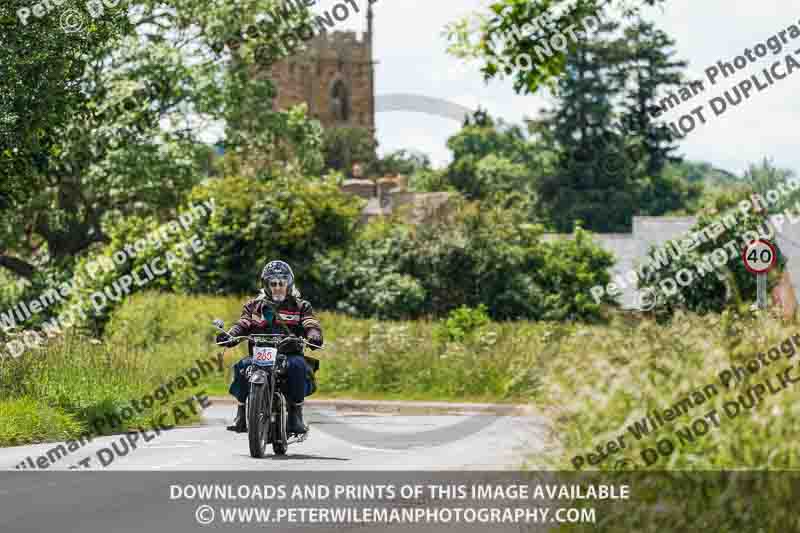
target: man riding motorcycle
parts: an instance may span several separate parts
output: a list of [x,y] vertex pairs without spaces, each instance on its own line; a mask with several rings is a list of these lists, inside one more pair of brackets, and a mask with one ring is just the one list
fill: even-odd
[[[258,296],[244,304],[240,320],[226,333],[220,333],[217,337],[217,344],[228,347],[234,347],[241,341],[231,337],[258,334],[274,334],[290,332],[298,337],[306,337],[313,349],[318,349],[323,344],[321,324],[315,317],[310,302],[300,299],[300,294],[294,284],[295,279],[291,268],[286,262],[278,260],[267,263],[261,274],[262,290]],[[279,351],[287,355],[288,406],[289,414],[287,425],[288,433],[302,434],[308,431],[303,421],[303,398],[313,392],[313,385],[307,387],[307,377],[313,378],[312,370],[302,355],[302,340],[289,338],[284,340],[279,347]],[[249,382],[245,374],[246,369],[250,366],[253,348],[250,342],[248,356],[234,365],[234,378],[229,391],[239,401],[234,425],[226,427],[229,431],[247,432],[245,405],[249,392]]]

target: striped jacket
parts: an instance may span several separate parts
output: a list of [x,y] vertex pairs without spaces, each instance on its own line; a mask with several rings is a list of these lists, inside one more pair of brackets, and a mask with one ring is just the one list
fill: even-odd
[[262,289],[259,296],[245,303],[243,307],[241,317],[231,329],[229,333],[234,336],[257,334],[265,334],[286,333],[285,325],[293,334],[302,337],[306,337],[310,330],[317,329],[322,336],[322,329],[319,320],[314,316],[311,304],[307,301],[293,295],[287,295],[286,299],[277,307],[277,314],[273,316],[270,306],[266,304],[266,297]]

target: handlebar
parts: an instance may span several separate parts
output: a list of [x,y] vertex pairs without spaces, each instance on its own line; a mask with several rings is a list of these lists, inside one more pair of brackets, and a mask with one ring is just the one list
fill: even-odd
[[[258,340],[263,340],[263,338],[274,338],[278,337],[287,338],[295,338],[302,341],[306,345],[319,349],[323,349],[323,347],[311,343],[304,338],[293,335],[279,334],[255,334],[251,335],[238,336],[234,337],[229,335],[229,340],[248,340],[254,342],[258,342]],[[223,328],[219,327],[215,324],[220,331],[227,334],[227,333]],[[214,343],[218,346],[224,346],[224,343]]]

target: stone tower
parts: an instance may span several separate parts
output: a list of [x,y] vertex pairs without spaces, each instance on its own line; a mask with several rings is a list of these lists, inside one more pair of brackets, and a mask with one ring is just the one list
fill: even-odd
[[357,126],[365,128],[375,134],[374,107],[374,75],[372,47],[372,11],[370,5],[367,12],[367,31],[360,36],[354,31],[336,31],[329,33],[319,33],[306,43],[306,51],[286,58],[272,65],[270,75],[276,86],[277,93],[274,103],[275,109],[284,109],[304,101],[308,104],[309,116],[318,119],[324,127]]

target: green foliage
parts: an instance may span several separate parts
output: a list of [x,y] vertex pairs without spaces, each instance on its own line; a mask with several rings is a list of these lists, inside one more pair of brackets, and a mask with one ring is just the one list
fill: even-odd
[[375,151],[377,143],[368,129],[359,127],[350,127],[345,126],[325,128],[323,135],[323,145],[322,149],[325,163],[325,170],[339,171],[352,178],[352,168],[354,163],[358,162],[365,166],[369,167],[375,163],[376,159]]
[[490,319],[487,313],[487,309],[484,304],[480,304],[477,308],[473,309],[466,306],[462,306],[451,311],[448,316],[438,327],[436,331],[436,336],[445,341],[457,342],[461,342],[468,338],[475,338],[475,336],[480,334],[482,329],[489,323]]
[[791,180],[798,184],[794,170],[788,169],[783,169],[776,167],[771,159],[765,158],[757,164],[750,164],[743,177],[744,184],[750,188],[754,193],[759,194],[763,197],[770,191],[775,191],[780,187],[790,194],[781,194],[778,201],[772,204],[767,201],[767,213],[772,214],[780,213],[793,206],[800,198],[800,193],[787,186],[787,182]]
[[679,160],[671,154],[677,149],[668,128],[654,120],[658,95],[679,85],[686,63],[671,59],[674,42],[651,24],[639,21],[617,36],[618,23],[603,23],[593,37],[570,47],[564,59],[568,68],[557,82],[557,103],[534,127],[541,135],[542,143],[557,155],[554,171],[543,177],[538,188],[540,198],[557,231],[570,232],[576,221],[582,221],[589,230],[607,232],[629,232],[634,214],[657,215],[693,207],[701,193],[701,188],[662,174],[665,164]]
[[[75,289],[61,309],[78,306],[83,308],[87,318],[79,324],[96,335],[102,331],[115,308],[128,296],[144,290],[171,290],[176,284],[176,273],[185,271],[196,259],[192,245],[193,238],[198,249],[205,245],[191,232],[187,232],[175,220],[163,225],[153,218],[128,217],[108,226],[109,244],[87,255],[78,261],[72,279]],[[138,280],[147,280],[146,267],[155,274],[153,279],[141,285],[137,280],[125,290],[120,281],[122,277],[137,272]],[[208,214],[202,215],[197,211],[195,224],[201,227],[208,221]],[[133,247],[138,240],[147,244],[141,251]],[[127,257],[122,264],[115,262],[115,257]],[[97,267],[100,265],[113,265],[113,268]],[[180,213],[189,212],[188,207],[184,207]],[[146,237],[158,235],[152,240]],[[165,274],[158,274],[162,270],[166,270]]]
[[640,205],[637,212],[641,216],[676,216],[696,213],[699,209],[705,189],[702,184],[689,182],[683,177],[665,171],[653,177],[647,176],[640,181],[642,190],[639,197]]
[[479,110],[472,116],[466,117],[463,127],[458,133],[448,139],[447,144],[453,155],[453,160],[447,168],[445,176],[447,181],[457,190],[465,194],[468,198],[481,199],[500,192],[521,191],[530,193],[543,166],[536,146],[529,141],[519,126],[509,127],[500,121],[495,121],[485,111]]
[[320,262],[321,278],[331,284],[322,293],[336,296],[337,308],[352,314],[383,317],[413,317],[429,314],[439,316],[461,306],[477,307],[484,304],[489,315],[496,319],[527,318],[561,320],[591,320],[599,317],[599,309],[588,296],[590,287],[608,282],[607,268],[612,264],[612,257],[594,244],[585,232],[578,231],[574,241],[540,243],[541,227],[527,223],[527,213],[505,206],[492,205],[479,207],[472,204],[462,209],[456,219],[411,231],[399,225],[368,230],[347,250],[329,255]]
[[[81,104],[82,94],[86,87],[79,83],[87,66],[108,53],[122,36],[131,34],[132,28],[122,10],[98,18],[82,31],[79,38],[62,30],[58,12],[41,17],[34,16],[32,5],[23,0],[9,0],[0,4],[0,20],[4,21],[0,29],[0,93],[3,97],[0,101],[0,199],[5,198],[6,202],[0,202],[0,209],[7,210],[16,205],[24,204],[46,184],[43,174],[50,158],[58,155],[71,140],[64,138],[65,129],[69,122],[86,120],[86,110]],[[78,0],[68,0],[60,4],[63,10],[71,9],[85,12],[85,3]],[[23,24],[17,14],[20,9],[28,9],[27,23]],[[1,219],[9,215],[4,212]]]
[[[196,359],[211,361],[215,351],[212,345],[215,333],[210,324],[213,318],[239,315],[242,302],[233,298],[225,299],[181,296],[152,292],[133,295],[112,313],[104,340],[85,338],[73,332],[48,342],[40,350],[28,350],[18,358],[0,357],[0,446],[71,438],[89,429],[92,419],[114,413],[174,378],[185,374],[187,369],[196,365]],[[190,385],[184,391],[176,387],[165,403],[160,400],[125,422],[119,431],[129,428],[151,428],[158,416],[214,383],[226,380],[216,369],[201,379],[197,387]],[[189,420],[198,420],[198,415],[192,415]]]
[[[585,465],[582,471],[600,469],[607,475],[618,469],[635,470],[632,485],[640,487],[636,500],[644,505],[627,505],[610,513],[601,531],[694,531],[700,521],[712,532],[792,530],[787,524],[795,515],[782,512],[784,499],[791,498],[786,470],[797,470],[800,424],[795,416],[800,389],[791,386],[767,395],[752,409],[742,408],[737,417],[729,418],[722,407],[727,402],[736,402],[739,395],[747,396],[748,389],[769,379],[775,384],[782,369],[796,366],[797,323],[784,324],[765,313],[750,317],[730,311],[700,316],[681,312],[662,325],[650,320],[616,320],[604,327],[584,326],[574,328],[556,344],[532,335],[530,350],[543,350],[542,388],[534,399],[536,406],[554,418],[558,452],[555,457],[531,456],[538,468],[573,470],[572,457],[596,452],[598,447],[624,434],[626,447],[595,466]],[[710,383],[716,386],[717,394],[637,441],[627,428],[655,409],[663,411]],[[734,380],[729,389],[720,383],[719,373],[734,366],[743,366],[774,347],[779,347],[779,359],[740,381]],[[682,443],[676,433],[713,410],[720,416],[718,428],[707,418],[710,428],[706,434]],[[640,454],[646,448],[654,448],[660,439],[671,439],[676,450],[647,468]],[[760,471],[760,475],[730,476],[731,470]],[[671,512],[653,512],[653,504]],[[591,347],[591,358],[586,355],[586,346]]]
[[592,286],[607,284],[610,279],[607,273],[614,263],[612,255],[592,242],[590,233],[579,227],[575,230],[574,239],[553,241],[544,246],[541,272],[537,273],[545,292],[544,301],[541,305],[543,309],[542,318],[546,320],[597,320],[600,316],[600,308],[589,295]]
[[17,446],[35,442],[75,439],[80,435],[83,426],[73,417],[31,397],[11,400],[0,400],[0,447]]
[[519,324],[487,322],[480,327],[481,335],[468,336],[460,341],[442,339],[441,325],[427,321],[381,322],[353,318],[337,314],[322,313],[322,321],[326,331],[326,343],[331,351],[322,364],[319,377],[321,394],[353,397],[488,401],[529,399],[540,386],[537,377],[539,365],[537,354],[527,349],[524,337],[517,334]]
[[369,174],[377,176],[392,176],[397,175],[412,176],[419,173],[432,171],[430,159],[427,155],[419,152],[400,149],[378,158],[373,163],[368,170]]
[[635,164],[646,176],[660,176],[666,164],[681,160],[673,155],[678,149],[674,136],[666,124],[655,119],[664,113],[660,108],[658,98],[669,91],[676,91],[684,80],[683,73],[689,62],[674,59],[675,41],[652,23],[639,19],[623,30],[623,35],[608,44],[612,52],[612,63],[616,62],[614,75],[624,86],[619,88],[624,100],[620,121],[624,126],[624,134],[635,139],[638,143],[639,152]]
[[[731,305],[735,306],[745,301],[754,301],[756,296],[756,277],[745,269],[740,253],[744,245],[742,240],[747,231],[751,231],[772,241],[778,253],[777,268],[770,272],[768,279],[768,291],[776,284],[786,263],[787,259],[772,236],[764,213],[758,214],[751,212],[745,214],[732,207],[721,213],[714,211],[702,214],[696,223],[685,235],[690,236],[702,230],[706,230],[706,235],[720,231],[716,239],[706,237],[706,242],[701,243],[691,251],[687,252],[682,248],[683,239],[674,240],[674,247],[684,253],[676,258],[667,250],[658,251],[661,247],[650,247],[646,261],[658,267],[646,269],[646,276],[639,279],[639,288],[652,290],[657,301],[656,313],[662,316],[669,316],[680,307],[696,313],[721,312]],[[710,253],[733,240],[738,254],[731,259],[730,252],[726,249],[727,263],[717,269],[709,259]],[[678,272],[685,269],[692,273],[692,283],[675,291],[669,290],[670,282],[663,281],[668,278],[675,280]],[[723,228],[719,221],[731,213],[735,216],[736,224],[731,228]],[[701,277],[698,270],[700,264],[711,267],[713,271]]]
[[421,170],[410,175],[408,183],[409,190],[417,192],[430,192],[455,191],[455,189],[449,182],[446,174],[446,170],[434,169],[428,170]]
[[[652,24],[636,19],[626,27],[608,18],[595,32],[576,41],[570,40],[568,50],[545,61],[545,66],[516,72],[515,90],[535,91],[545,79],[552,87],[557,103],[540,119],[528,122],[529,140],[515,127],[500,133],[489,118],[480,115],[447,143],[455,157],[447,172],[447,180],[470,198],[484,198],[499,192],[519,191],[536,197],[530,219],[540,221],[559,232],[571,232],[578,221],[591,231],[629,232],[634,214],[655,216],[695,209],[703,189],[674,176],[662,176],[665,165],[680,160],[673,155],[677,148],[669,128],[655,121],[659,96],[681,85],[686,62],[674,60],[674,41]],[[494,77],[500,67],[494,62],[524,53],[535,56],[534,48],[543,30],[527,25],[536,16],[563,8],[559,23],[567,24],[610,6],[613,2],[579,2],[569,6],[551,2],[497,2],[491,6],[492,18],[481,25],[481,42],[472,50],[487,61],[486,78]],[[520,39],[504,41],[501,51],[491,41],[517,24],[522,30]],[[462,25],[453,34],[467,30]]]
[[[241,156],[248,168],[260,175],[273,176],[285,168],[304,174],[316,174],[322,167],[320,124],[307,118],[303,105],[284,111],[273,111],[274,88],[270,79],[254,75],[256,46],[263,47],[262,59],[277,60],[291,52],[285,49],[267,51],[282,39],[276,22],[260,23],[262,38],[228,50],[216,45],[255,21],[255,16],[275,7],[275,0],[245,0],[234,7],[197,0],[140,1],[134,8],[138,15],[128,20],[126,6],[107,10],[77,37],[61,31],[57,12],[44,17],[31,16],[29,25],[17,24],[16,9],[30,5],[18,0],[2,5],[2,16],[8,23],[3,30],[2,93],[9,96],[0,103],[0,198],[4,198],[0,229],[0,265],[28,278],[32,266],[25,260],[44,248],[55,263],[70,262],[95,244],[109,241],[102,228],[108,221],[131,215],[170,218],[188,190],[202,179],[207,128],[196,125],[213,122],[224,126],[226,151]],[[290,13],[293,24],[312,16],[305,9]],[[67,3],[83,13],[86,6],[72,0]]]
[[684,160],[679,162],[669,163],[665,168],[667,174],[671,176],[681,176],[691,183],[701,183],[707,186],[712,186],[732,187],[741,184],[742,180],[734,174],[723,169],[716,167],[710,163],[699,161]]
[[320,259],[318,265],[322,287],[323,302],[331,304],[325,307],[341,310],[354,315],[363,315],[389,319],[418,316],[424,309],[427,294],[418,280],[402,271],[402,263],[405,257],[413,253],[413,242],[407,229],[402,226],[377,223],[368,225],[348,249],[329,253]]
[[261,269],[269,260],[281,258],[292,266],[303,296],[318,301],[325,296],[319,293],[319,276],[315,261],[316,254],[346,246],[352,239],[361,204],[357,198],[343,194],[333,182],[324,180],[291,181],[280,179],[264,182],[238,177],[227,177],[223,179],[212,179],[194,189],[188,198],[192,202],[199,203],[213,198],[217,206],[209,219],[196,222],[189,232],[199,234],[206,247],[194,260],[177,269],[174,285],[176,290],[194,294],[252,293],[256,290]]
[[[757,163],[751,163],[741,177],[705,162],[690,161],[668,164],[663,175],[667,178],[702,185],[704,189],[702,199],[696,203],[707,209],[719,209],[718,204],[735,205],[735,200],[742,199],[753,193],[764,195],[769,191],[781,187],[788,191],[787,182],[796,178],[793,170],[777,167],[770,158],[765,158]],[[800,198],[796,191],[788,194],[782,194],[777,202],[767,205],[768,212],[773,215],[793,206]]]
[[[535,92],[544,86],[553,87],[555,79],[569,70],[564,55],[557,51],[539,61],[536,46],[541,46],[560,30],[565,30],[572,24],[582,36],[583,20],[590,15],[606,21],[616,8],[621,8],[624,17],[633,17],[639,14],[640,8],[645,5],[656,5],[664,0],[583,0],[576,2],[565,0],[494,0],[488,7],[488,12],[476,13],[451,23],[446,29],[450,44],[448,50],[453,56],[466,59],[476,58],[483,63],[481,70],[485,80],[506,76],[513,77],[515,92],[526,94]],[[525,53],[537,63],[531,69],[524,60],[519,61],[520,68],[514,59]],[[516,30],[522,35],[519,39],[512,37]]]

